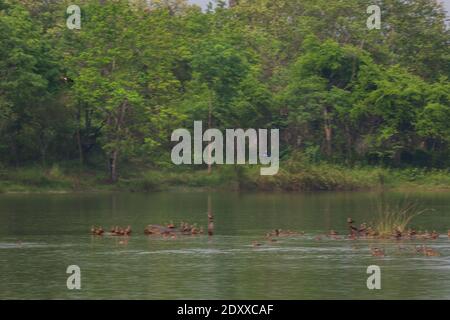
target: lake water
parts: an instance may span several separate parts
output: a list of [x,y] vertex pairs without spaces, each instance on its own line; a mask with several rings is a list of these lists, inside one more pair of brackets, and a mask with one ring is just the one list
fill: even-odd
[[[377,203],[382,196],[385,201],[395,203],[405,198],[405,194],[353,193],[324,193],[296,194],[176,192],[165,192],[152,194],[0,194],[0,298],[37,299],[315,299],[388,299],[399,298],[426,299],[450,299],[450,239],[446,236],[450,225],[450,193],[435,193],[411,194],[407,197],[434,211],[417,217],[411,226],[431,231],[435,229],[443,234],[438,240],[333,240],[325,236],[319,241],[315,237],[334,229],[343,234],[347,233],[346,218],[351,216],[357,223],[374,220]],[[185,221],[207,227],[208,196],[210,198],[215,224],[214,236],[185,236],[172,239],[143,235],[145,225]],[[115,225],[132,226],[134,234],[128,239],[108,236],[96,237],[90,235],[91,225],[101,225],[105,228]],[[381,269],[382,290],[368,290],[366,285],[367,275],[366,270],[369,265],[378,265]],[[306,235],[282,238],[272,243],[264,242],[264,234],[276,228],[304,231]],[[78,265],[81,269],[81,290],[68,290],[66,268],[70,265]],[[415,245],[424,243],[439,251],[441,256],[428,257],[414,253]],[[386,257],[372,257],[370,249],[374,246],[384,248]],[[256,247],[251,244],[256,240],[264,245]]]

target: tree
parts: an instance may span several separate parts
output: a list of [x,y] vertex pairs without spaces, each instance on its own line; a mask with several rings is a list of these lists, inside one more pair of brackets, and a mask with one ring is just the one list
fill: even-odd
[[[341,47],[337,42],[330,40],[321,43],[313,37],[305,42],[305,52],[293,66],[289,78],[289,83],[281,97],[281,103],[288,108],[288,124],[294,132],[296,131],[302,136],[307,138],[309,136],[313,139],[324,140],[323,149],[326,155],[330,157],[333,153],[333,145],[339,144],[334,139],[334,131],[342,127],[342,123],[350,124],[348,120],[344,118],[349,112],[352,100],[352,90],[362,65],[370,64],[371,60],[358,49],[351,46]],[[311,136],[311,132],[315,135],[319,133],[320,127],[323,132],[323,139],[318,136]],[[295,134],[293,139],[298,140]]]
[[426,105],[418,114],[417,120],[415,122],[415,127],[419,136],[425,139],[423,145],[435,155],[435,163],[432,165],[445,165],[445,161],[441,160],[448,158],[448,147],[450,143],[450,126],[448,125],[450,120],[450,84],[446,78],[442,78],[437,82],[429,86],[428,86],[426,94]]
[[[143,144],[154,144],[154,137],[141,134],[150,131],[144,128],[152,123],[150,119],[162,114],[165,108],[164,104],[177,94],[180,84],[171,71],[174,53],[171,46],[173,38],[170,33],[170,17],[165,10],[155,11],[150,14],[133,8],[126,0],[102,5],[92,4],[85,7],[86,14],[89,18],[84,20],[84,26],[79,35],[79,40],[82,44],[82,50],[76,54],[71,77],[74,81],[74,90],[77,97],[84,103],[94,108],[95,118],[102,130],[100,142],[104,150],[108,155],[111,182],[116,182],[118,178],[118,162],[120,157],[136,154]],[[152,29],[152,32],[145,33],[140,30]]]
[[[51,48],[51,44],[46,37],[41,37],[43,30],[41,24],[33,20],[27,10],[16,1],[1,3],[0,8],[0,35],[2,44],[0,48],[0,110],[1,123],[0,128],[4,130],[1,147],[10,151],[5,153],[11,156],[8,160],[14,160],[17,165],[20,159],[26,159],[28,155],[26,150],[38,146],[42,162],[45,163],[46,151],[53,137],[50,133],[55,130],[56,123],[49,121],[46,110],[38,107],[49,104],[54,104],[59,97],[61,86],[59,67],[55,53]],[[55,108],[55,113],[65,113],[64,108]]]

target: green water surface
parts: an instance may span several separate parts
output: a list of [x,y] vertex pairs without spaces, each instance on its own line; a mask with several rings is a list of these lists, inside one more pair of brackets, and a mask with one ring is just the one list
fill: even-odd
[[[333,229],[346,234],[346,218],[350,216],[359,223],[372,221],[377,215],[377,206],[381,198],[388,202],[397,203],[405,198],[405,194],[352,193],[273,194],[258,193],[245,194],[224,192],[165,192],[152,194],[0,194],[0,299],[266,299],[450,299],[450,241],[446,233],[450,226],[450,193],[408,194],[408,199],[433,210],[413,220],[412,225],[419,229],[442,232],[440,239],[424,241],[366,240],[331,239],[325,236],[316,237]],[[169,239],[145,236],[142,231],[146,225],[185,221],[207,227],[208,196],[211,203],[215,225],[214,236],[186,236]],[[125,226],[131,225],[134,234],[127,239],[109,236],[97,237],[89,235],[90,225],[101,225],[105,228],[115,225]],[[382,290],[368,290],[366,269],[369,265],[380,265],[382,276]],[[306,235],[283,238],[271,243],[264,241],[264,234],[275,228],[304,231]],[[70,265],[78,265],[81,270],[81,290],[68,290],[66,268]],[[439,251],[439,257],[427,257],[414,253],[414,247],[419,244],[425,244]],[[386,257],[372,257],[370,247],[384,248]],[[257,248],[252,245],[254,241],[261,243]]]

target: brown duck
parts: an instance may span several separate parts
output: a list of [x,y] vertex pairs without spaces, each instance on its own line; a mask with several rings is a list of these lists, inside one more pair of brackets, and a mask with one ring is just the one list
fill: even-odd
[[374,248],[372,248],[371,251],[372,256],[376,256],[383,257],[385,256],[385,254],[384,250],[376,247]]
[[101,226],[97,228],[98,227],[93,226],[91,229],[91,233],[94,235],[100,236],[104,234],[104,231],[102,227]]
[[419,253],[423,254],[426,256],[440,256],[440,253],[436,250],[432,248],[426,247],[428,246],[422,245],[424,246],[417,246],[416,248],[416,252]]
[[439,238],[439,233],[437,233],[434,229],[430,235],[431,239],[435,240]]

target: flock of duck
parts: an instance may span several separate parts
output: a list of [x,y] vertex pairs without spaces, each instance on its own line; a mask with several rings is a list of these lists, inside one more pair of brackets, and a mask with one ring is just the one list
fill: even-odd
[[[116,236],[127,236],[131,235],[131,231],[132,231],[130,226],[124,228],[117,226],[113,227],[111,227],[110,232],[105,234]],[[100,226],[101,227],[92,226],[91,229],[91,234],[94,235],[99,236],[103,236],[105,233],[104,229]]]
[[[204,234],[203,227],[199,227],[195,224],[190,224],[186,222],[181,222],[179,227],[176,227],[172,222],[166,225],[148,225],[144,230],[144,235],[156,235],[166,237],[176,238],[178,234],[179,235],[195,235]],[[101,236],[105,235],[112,236],[131,236],[132,230],[130,226],[124,228],[117,226],[111,228],[109,232],[105,232],[105,230],[100,226],[91,226],[91,234],[97,236]]]
[[[347,223],[349,231],[348,235],[341,236],[336,230],[330,230],[326,235],[316,235],[313,240],[320,241],[323,239],[329,239],[338,240],[343,238],[348,240],[367,239],[384,239],[407,240],[435,240],[439,238],[440,234],[434,230],[431,232],[426,231],[424,232],[411,229],[404,231],[397,227],[393,231],[391,234],[386,235],[382,235],[364,222],[359,227],[355,226],[355,222],[352,218],[348,218]],[[299,235],[301,236],[305,234],[302,232],[284,231],[280,229],[275,229],[265,235],[265,240],[268,242],[277,242],[276,237],[282,237]],[[420,246],[415,246],[412,252],[418,254],[422,254],[426,256],[439,256],[440,254],[437,250],[424,245],[418,245]],[[384,249],[377,247],[370,247],[371,255],[381,257],[386,255]],[[257,241],[253,241],[253,246],[258,247],[263,246],[265,242]],[[450,240],[450,230],[448,230],[447,236]]]
[[[343,238],[351,240],[364,239],[384,239],[407,240],[437,240],[441,235],[435,231],[430,232],[426,231],[424,232],[411,229],[403,231],[399,228],[395,228],[391,234],[385,235],[381,235],[366,223],[362,223],[359,227],[355,226],[355,222],[352,218],[348,218],[347,223],[349,231],[348,235],[341,236],[336,230],[330,230],[327,234],[314,237],[314,240],[319,241],[325,238],[329,239],[338,240]],[[145,227],[144,234],[150,236],[159,236],[174,239],[178,236],[199,235],[204,233],[203,227],[199,227],[195,224],[191,224],[182,221],[178,227],[171,222],[165,225],[155,225],[151,224]],[[91,234],[95,236],[101,236],[105,235],[114,236],[130,236],[132,232],[130,225],[124,228],[118,226],[112,227],[108,233],[101,227],[92,226],[91,230]],[[265,235],[264,240],[267,242],[277,242],[276,238],[302,236],[306,233],[288,230],[274,229]],[[440,256],[438,251],[425,245],[415,246],[413,252],[427,256]],[[370,249],[372,256],[382,257],[386,255],[384,249],[377,247],[371,247]],[[259,247],[264,245],[264,242],[258,241],[253,241],[253,247]],[[211,226],[208,226],[208,235],[212,235]],[[450,229],[447,235],[450,240]]]

